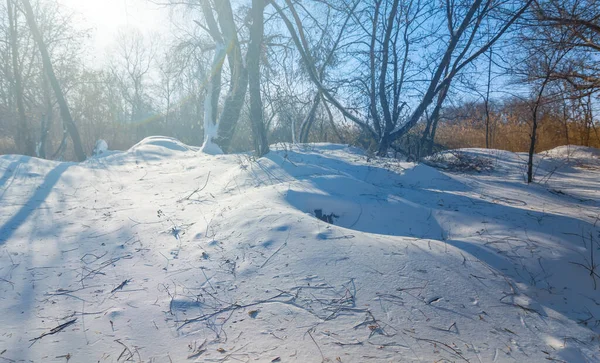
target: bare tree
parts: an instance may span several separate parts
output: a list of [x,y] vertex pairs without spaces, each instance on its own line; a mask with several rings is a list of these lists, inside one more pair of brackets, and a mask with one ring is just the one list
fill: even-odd
[[206,23],[206,29],[214,40],[215,46],[211,68],[207,77],[207,88],[206,97],[204,101],[204,140],[202,148],[204,152],[215,153],[223,152],[215,142],[218,135],[218,127],[217,123],[218,113],[218,105],[221,92],[221,74],[223,65],[227,52],[224,40],[214,16],[212,7],[209,0],[202,0],[201,5]]
[[[213,4],[208,0],[203,0],[199,3],[205,21],[205,25],[197,21],[195,22],[210,35],[215,43],[212,66],[207,78],[207,96],[204,103],[205,114],[204,123],[204,149],[207,150],[218,146],[219,151],[229,152],[230,144],[243,106],[248,85],[248,72],[244,64],[238,33],[233,14],[233,10],[229,0],[217,1]],[[225,60],[227,58],[230,74],[229,89],[225,97],[221,114],[219,114],[219,103],[221,95],[221,88],[222,72]]]
[[58,102],[62,119],[72,139],[76,157],[78,161],[83,161],[86,159],[86,155],[82,147],[80,136],[72,117],[66,100],[54,71],[53,65],[45,43],[42,38],[37,25],[31,5],[28,0],[22,0],[24,11],[32,34],[38,46],[41,56],[44,68],[50,84],[54,92]]
[[[122,96],[127,102],[129,106],[129,122],[133,125],[139,125],[139,121],[147,117],[150,112],[150,106],[147,100],[147,95],[148,87],[147,83],[155,57],[155,41],[147,39],[138,29],[132,28],[121,28],[117,34],[116,47],[116,51],[110,65],[111,71],[117,80],[122,92]],[[135,127],[139,139],[142,135],[142,131],[140,127]]]
[[22,147],[24,154],[32,156],[35,155],[35,150],[33,138],[32,139],[29,123],[25,113],[25,109],[23,95],[23,87],[21,71],[19,63],[19,52],[17,38],[17,30],[16,17],[18,16],[18,12],[13,7],[13,0],[7,0],[7,8],[9,25],[10,43],[12,61],[13,91],[16,101],[18,114],[17,141],[18,146]]
[[[436,98],[442,101],[454,77],[484,53],[502,37],[529,6],[532,1],[507,1],[478,0],[471,2],[444,1],[443,14],[436,5],[422,3],[418,1],[373,1],[373,11],[365,10],[366,15],[372,16],[371,27],[361,26],[370,39],[369,50],[370,75],[367,80],[363,80],[364,88],[369,89],[369,113],[361,115],[351,111],[338,101],[331,88],[319,79],[309,42],[304,35],[302,22],[293,0],[285,0],[285,9],[274,0],[270,0],[283,20],[297,47],[309,72],[311,79],[329,102],[335,106],[348,118],[366,130],[378,140],[378,155],[385,155],[390,145],[414,127]],[[404,107],[410,100],[402,101],[402,88],[409,71],[411,46],[416,43],[431,23],[431,19],[444,19],[449,33],[446,37],[431,37],[438,40],[420,46],[421,54],[429,48],[435,50],[423,59],[430,61],[426,68],[431,69],[431,73],[419,86],[422,91],[417,102],[412,102],[412,110],[403,115]],[[375,45],[381,45],[379,52],[375,53]],[[367,2],[365,6],[370,7],[372,2]],[[353,8],[348,4],[347,9]]]
[[570,47],[552,48],[547,47],[545,43],[539,41],[537,36],[537,29],[533,29],[531,33],[526,33],[522,39],[526,47],[526,57],[521,64],[525,65],[525,69],[519,66],[515,67],[518,73],[520,71],[523,78],[521,80],[531,85],[533,95],[530,102],[531,112],[531,125],[530,142],[528,154],[527,173],[527,183],[533,182],[533,158],[535,153],[537,138],[537,131],[539,123],[540,110],[543,105],[551,101],[557,96],[545,94],[553,80],[553,76],[559,68],[563,59],[568,55],[571,49]]
[[238,33],[234,20],[232,7],[230,1],[221,0],[216,2],[216,8],[220,27],[225,41],[227,45],[227,56],[230,73],[230,80],[229,89],[224,102],[223,109],[218,122],[218,137],[216,141],[224,152],[228,152],[238,120],[243,106],[248,85],[248,71],[244,64]]
[[559,49],[568,47],[572,49],[568,57],[563,60],[566,66],[556,70],[551,79],[564,79],[574,88],[587,94],[597,92],[600,88],[600,77],[598,73],[600,66],[600,1],[596,0],[536,0],[533,7],[536,24],[543,29],[539,33],[546,45]]
[[269,147],[263,117],[263,106],[261,97],[260,74],[260,60],[262,48],[264,32],[264,16],[265,0],[252,0],[252,10],[251,8],[252,23],[250,29],[250,42],[248,46],[247,62],[249,81],[250,109],[250,115],[256,156],[262,156],[269,152]]

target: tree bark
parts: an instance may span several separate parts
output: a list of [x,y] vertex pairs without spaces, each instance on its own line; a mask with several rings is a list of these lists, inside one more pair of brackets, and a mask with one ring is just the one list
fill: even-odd
[[29,0],[22,0],[24,7],[26,17],[31,31],[40,51],[44,68],[46,71],[49,82],[54,91],[60,110],[60,114],[73,142],[75,154],[78,161],[83,161],[86,159],[86,155],[82,147],[80,136],[76,126],[72,118],[67,102],[54,72],[48,51],[37,26],[32,8]]
[[250,113],[255,150],[256,156],[260,157],[269,152],[269,149],[264,125],[260,83],[260,57],[262,46],[264,31],[264,16],[265,0],[252,0],[252,8],[251,12],[252,18],[252,24],[250,28],[250,42],[248,46],[247,61],[249,80],[250,104]]

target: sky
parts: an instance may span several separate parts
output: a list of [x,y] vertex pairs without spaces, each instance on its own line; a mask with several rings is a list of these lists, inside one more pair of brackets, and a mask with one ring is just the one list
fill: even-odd
[[94,50],[92,58],[100,62],[105,56],[107,51],[114,42],[116,34],[119,28],[134,27],[147,34],[159,30],[163,27],[168,28],[169,25],[168,12],[169,11],[146,0],[57,0],[59,4],[76,12],[81,21],[76,26],[86,29],[92,29],[91,37]]
[[[91,63],[92,67],[102,67],[114,44],[118,30],[122,28],[136,28],[145,34],[161,33],[163,35],[171,31],[172,24],[169,16],[170,12],[168,8],[156,4],[148,0],[56,0],[58,4],[75,12],[79,21],[74,25],[81,29],[90,29],[90,40],[91,50],[87,56]],[[482,78],[474,81],[480,83],[486,81]]]

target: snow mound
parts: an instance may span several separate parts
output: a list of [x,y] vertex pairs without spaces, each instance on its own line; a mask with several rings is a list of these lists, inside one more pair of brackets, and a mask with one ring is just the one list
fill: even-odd
[[[591,272],[599,243],[600,171],[568,167],[553,170],[546,183],[525,184],[522,178],[523,154],[471,149],[464,152],[492,157],[495,168],[488,173],[449,173],[424,165],[370,157],[343,145],[275,145],[267,156],[257,159],[244,155],[206,155],[173,139],[153,136],[127,151],[81,163],[60,163],[16,156],[0,156],[0,312],[0,357],[7,361],[47,361],[240,362],[419,362],[440,361],[485,362],[600,361],[600,297]],[[332,217],[331,224],[317,218],[315,210]]]
[[144,139],[129,149],[130,152],[151,151],[162,150],[163,153],[182,152],[195,151],[198,149],[184,144],[175,138],[160,136],[152,136]]
[[98,156],[103,154],[107,152],[108,150],[108,145],[106,141],[102,139],[98,139],[96,143],[92,153],[94,156]]
[[573,145],[568,145],[564,146],[560,146],[542,153],[543,155],[555,158],[574,159],[600,159],[600,149],[589,147]]

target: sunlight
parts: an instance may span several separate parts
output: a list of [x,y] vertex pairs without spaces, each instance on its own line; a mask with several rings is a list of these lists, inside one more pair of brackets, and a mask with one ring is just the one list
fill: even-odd
[[0,362],[128,362],[230,361],[375,363],[394,362],[600,362],[600,131],[600,0],[407,1],[401,0],[0,0]]
[[93,30],[91,35],[97,50],[102,51],[110,44],[114,42],[115,35],[119,28],[126,27],[133,27],[138,28],[143,32],[151,31],[158,28],[160,24],[164,24],[159,20],[162,18],[160,13],[156,7],[146,1],[140,0],[60,0],[59,4],[76,12],[82,19],[81,28]]

